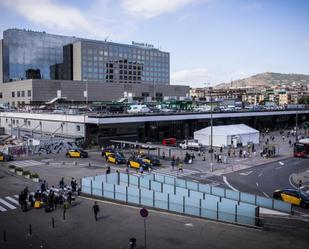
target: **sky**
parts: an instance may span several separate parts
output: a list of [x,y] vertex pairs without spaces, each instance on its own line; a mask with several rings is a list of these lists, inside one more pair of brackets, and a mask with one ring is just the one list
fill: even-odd
[[259,73],[268,72],[309,74],[309,1],[305,0],[86,0],[0,0],[0,38],[3,31],[9,28],[22,28],[56,34],[60,34],[101,40],[106,39],[110,41],[129,44],[133,41],[152,44],[164,51],[170,52],[171,84],[189,85],[193,87],[203,87],[208,83],[213,85],[250,76]]

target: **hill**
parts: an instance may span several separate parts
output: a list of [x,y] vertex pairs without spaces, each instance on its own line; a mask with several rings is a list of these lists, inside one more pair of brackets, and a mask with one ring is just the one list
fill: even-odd
[[303,85],[309,85],[309,75],[299,74],[285,74],[269,72],[258,74],[257,74],[250,77],[238,80],[233,81],[230,83],[223,83],[215,86],[215,88],[223,88],[234,87],[232,88],[249,87],[259,88],[270,87],[276,85],[288,86]]

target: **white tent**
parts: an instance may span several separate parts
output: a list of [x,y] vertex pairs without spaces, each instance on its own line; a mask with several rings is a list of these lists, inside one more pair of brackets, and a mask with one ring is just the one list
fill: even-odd
[[[230,145],[235,146],[240,143],[245,146],[249,143],[259,144],[259,131],[248,126],[243,124],[238,124],[234,125],[213,126],[213,146],[218,146],[218,147],[222,146],[224,147]],[[210,126],[194,132],[194,139],[197,139],[200,143],[204,145],[209,146],[211,142],[211,128]]]

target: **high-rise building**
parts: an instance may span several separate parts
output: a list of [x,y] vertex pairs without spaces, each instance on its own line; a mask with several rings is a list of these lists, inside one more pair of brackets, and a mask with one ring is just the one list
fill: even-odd
[[134,43],[131,45],[121,44],[112,42],[91,40],[73,37],[64,36],[26,30],[13,29],[9,29],[3,32],[3,39],[0,43],[0,81],[7,82],[36,78],[43,79],[90,81],[106,83],[133,83],[156,84],[168,85],[170,78],[169,53],[161,51],[148,44]]

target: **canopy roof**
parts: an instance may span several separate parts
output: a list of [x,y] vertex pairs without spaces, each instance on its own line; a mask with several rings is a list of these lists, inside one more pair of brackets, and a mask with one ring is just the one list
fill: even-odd
[[[238,124],[234,125],[227,125],[217,126],[213,126],[213,135],[237,135],[246,134],[259,133],[259,131],[244,124]],[[206,135],[211,133],[211,126],[209,126],[207,127],[202,129],[195,132],[193,133],[198,134],[204,134]]]

